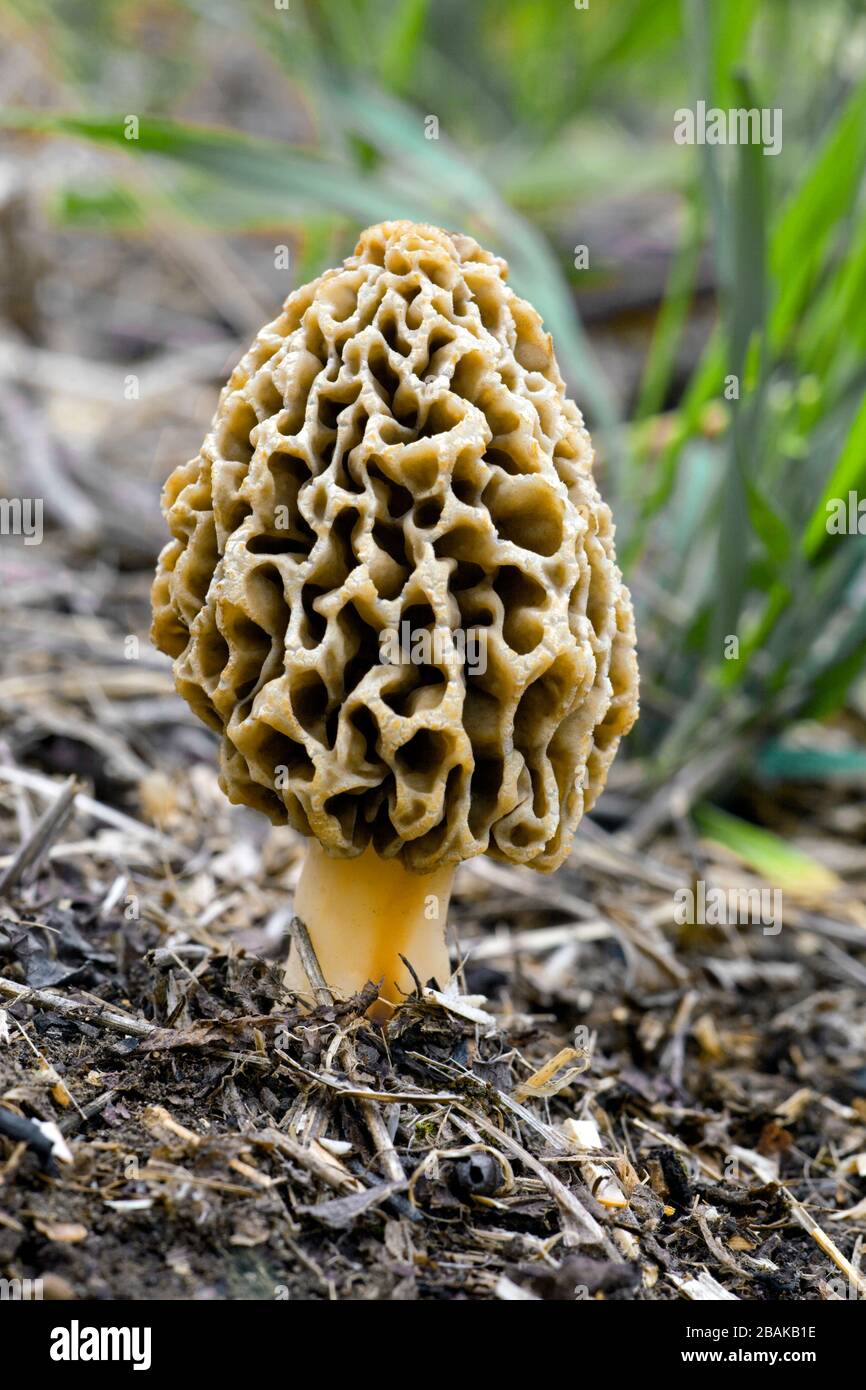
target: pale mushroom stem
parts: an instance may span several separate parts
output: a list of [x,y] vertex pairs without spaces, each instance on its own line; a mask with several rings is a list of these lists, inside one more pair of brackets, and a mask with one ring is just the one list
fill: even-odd
[[[327,985],[340,998],[355,994],[369,981],[379,983],[379,1001],[369,1012],[377,1018],[389,1017],[393,1006],[414,990],[415,984],[400,955],[409,961],[422,984],[434,977],[443,986],[450,974],[445,928],[454,871],[452,864],[426,874],[410,873],[397,858],[382,859],[370,847],[355,859],[329,856],[316,841],[311,841],[295,894],[295,913],[305,924]],[[312,999],[312,990],[296,948],[292,945],[285,977],[287,987],[306,999]]]

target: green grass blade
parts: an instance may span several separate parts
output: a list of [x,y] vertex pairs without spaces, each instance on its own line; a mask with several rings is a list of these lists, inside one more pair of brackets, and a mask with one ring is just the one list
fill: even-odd
[[276,142],[215,127],[202,126],[145,116],[141,118],[137,139],[125,138],[123,116],[78,116],[35,113],[30,111],[0,110],[0,127],[23,129],[39,133],[66,134],[120,149],[135,155],[147,154],[163,157],[235,184],[278,196],[347,213],[365,222],[398,215],[425,217],[430,211],[388,184],[368,174],[362,175],[320,155]]
[[752,824],[710,805],[703,805],[695,809],[694,820],[702,836],[723,846],[776,887],[795,896],[811,897],[817,894],[832,892],[840,886],[836,875],[810,856],[790,845],[772,832]]
[[397,6],[384,35],[378,69],[382,81],[394,92],[403,95],[411,90],[412,77],[417,65],[426,25],[430,0],[402,0]]
[[813,513],[806,529],[803,541],[803,552],[810,558],[814,558],[828,538],[828,504],[831,499],[839,498],[847,503],[849,492],[857,492],[858,488],[866,487],[866,394],[864,394],[839,457],[833,469],[822,496]]
[[771,269],[780,294],[770,319],[769,340],[776,349],[781,347],[796,324],[833,228],[849,210],[861,187],[866,163],[866,83],[856,87],[805,178],[800,183],[774,231],[770,253]]

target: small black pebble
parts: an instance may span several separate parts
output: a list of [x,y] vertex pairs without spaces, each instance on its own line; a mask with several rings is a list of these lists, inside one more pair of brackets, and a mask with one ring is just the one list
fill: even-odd
[[455,1184],[460,1194],[466,1196],[476,1195],[491,1196],[502,1187],[502,1170],[500,1164],[492,1155],[481,1152],[457,1161],[455,1168]]

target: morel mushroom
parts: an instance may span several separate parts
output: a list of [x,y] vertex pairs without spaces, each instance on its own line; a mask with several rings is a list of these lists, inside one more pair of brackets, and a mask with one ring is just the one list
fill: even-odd
[[[231,375],[199,457],[172,473],[163,505],[173,538],[160,557],[153,593],[155,643],[173,657],[177,686],[195,712],[221,736],[221,783],[227,795],[312,838],[295,899],[328,985],[343,995],[379,980],[382,1005],[400,1001],[416,978],[444,983],[449,973],[444,928],[455,865],[480,853],[550,872],[566,859],[580,817],[599,797],[619,741],[636,720],[638,683],[632,605],[615,560],[611,515],[593,483],[591,443],[578,408],[566,397],[551,343],[536,311],[506,285],[507,265],[466,237],[406,221],[367,229],[350,260],[292,294]],[[291,987],[309,997],[310,985],[293,949],[287,974]]]

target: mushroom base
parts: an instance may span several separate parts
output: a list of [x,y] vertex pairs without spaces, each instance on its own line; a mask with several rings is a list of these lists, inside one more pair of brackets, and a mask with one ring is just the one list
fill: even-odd
[[[404,955],[423,984],[433,977],[443,986],[451,974],[444,932],[455,867],[447,866],[428,874],[411,873],[396,859],[381,859],[370,847],[356,858],[332,858],[315,840],[310,844],[295,895],[295,912],[307,928],[325,980],[334,993],[345,998],[358,992],[368,981],[379,982],[379,999],[369,1014],[383,1019],[415,988],[415,982],[400,957]],[[312,1003],[314,993],[294,945],[286,969],[285,980],[287,987]]]

